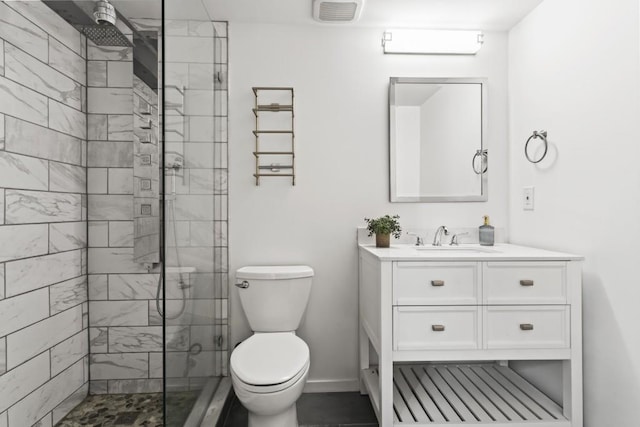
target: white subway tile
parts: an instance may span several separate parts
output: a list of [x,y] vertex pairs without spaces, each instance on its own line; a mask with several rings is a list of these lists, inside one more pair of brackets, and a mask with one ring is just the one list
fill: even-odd
[[88,221],[89,239],[89,247],[93,248],[98,247],[108,247],[108,221]]
[[33,424],[50,412],[70,395],[83,385],[83,362],[79,361],[55,377],[9,409],[9,423],[13,426],[25,426]]
[[[0,90],[3,94],[3,102],[0,103],[0,113],[4,113],[30,122],[44,126],[48,126],[47,107],[47,98],[40,94],[8,79],[0,76]],[[0,10],[6,6],[0,2]],[[8,131],[6,135],[11,135]]]
[[88,112],[102,114],[132,114],[133,110],[133,92],[131,88],[100,88],[90,87],[87,89],[88,105]]
[[77,109],[81,109],[81,84],[52,68],[24,52],[8,44],[5,48],[5,77],[21,84],[40,93]]
[[60,421],[86,398],[88,393],[88,388],[89,386],[87,382],[80,388],[72,394],[61,403],[55,408],[53,410],[51,414],[52,416],[52,422],[54,426]]
[[133,87],[133,62],[117,61],[109,61],[107,64],[107,87],[129,88]]
[[52,315],[63,311],[67,309],[83,303],[87,301],[87,279],[85,275],[50,286],[50,309]]
[[87,59],[92,61],[97,60],[124,61],[133,61],[133,48],[128,47],[110,46],[98,46],[89,40],[88,45]]
[[148,326],[144,327],[109,327],[109,352],[114,353],[153,352],[161,352],[163,348],[163,334],[161,326]]
[[79,110],[75,109],[56,101],[49,99],[49,116],[48,127],[55,130],[68,134],[81,139],[86,139],[87,130],[86,125],[86,114]]
[[88,202],[89,220],[133,220],[133,198],[129,195],[88,195]]
[[0,375],[4,374],[6,371],[6,339],[7,338],[4,337],[0,338]]
[[106,327],[90,327],[89,330],[90,352],[91,354],[106,353],[108,352],[108,332],[110,328]]
[[49,38],[49,65],[82,85],[86,85],[86,72],[85,61],[80,54],[73,51],[63,44],[54,38]]
[[0,264],[0,300],[4,299],[5,297],[5,266],[4,264]]
[[[10,43],[16,46],[42,61],[47,63],[48,55],[48,36],[43,30],[16,11],[11,8],[3,1],[0,5],[0,37]],[[17,8],[21,7],[23,2],[9,2],[9,4]]]
[[166,62],[208,63],[213,63],[214,46],[212,38],[192,37],[177,37],[167,36],[165,39]]
[[115,379],[125,379],[148,378],[149,367],[148,364],[148,353],[127,353],[125,354],[96,354],[90,356],[90,371],[92,380]]
[[48,240],[47,236],[48,232],[46,224],[37,224],[35,225],[18,225],[12,226],[8,225],[0,227],[0,242],[10,242],[10,244],[0,244],[0,262],[42,255],[48,253]]
[[163,386],[163,381],[160,379],[129,379],[125,380],[108,380],[108,393],[114,394],[145,393],[157,393],[162,392]]
[[133,168],[110,168],[108,176],[108,190],[109,194],[134,194],[133,181],[133,176],[134,172]]
[[87,190],[89,194],[106,194],[108,190],[108,185],[107,187],[108,180],[107,176],[108,169],[104,168],[96,168],[92,167],[87,169]]
[[81,52],[81,37],[78,31],[61,17],[55,13],[51,13],[51,9],[42,2],[10,2],[11,7],[19,12],[40,28],[63,43],[79,55]]
[[[12,152],[19,153],[46,159],[81,165],[81,141],[77,138],[20,120],[10,117],[6,117],[6,150]],[[43,124],[46,127],[46,117]]]
[[89,87],[107,87],[107,61],[87,61],[87,82]]
[[0,182],[2,182],[3,187],[36,190],[47,190],[49,183],[48,172],[48,161],[0,151]]
[[11,298],[0,300],[0,312],[3,320],[0,324],[0,336],[4,336],[48,317],[49,313],[48,289],[41,289],[36,291],[28,293]]
[[92,327],[109,326],[147,326],[148,320],[147,301],[89,301],[89,307],[90,323]]
[[110,221],[109,224],[109,247],[133,247],[134,238],[133,237],[133,221]]
[[108,140],[113,141],[132,141],[133,137],[133,131],[134,127],[133,120],[133,115],[131,114],[126,114],[116,115],[112,114],[108,115]]
[[102,300],[108,300],[108,275],[88,275],[88,288],[89,298],[91,301]]
[[51,348],[51,375],[54,376],[61,372],[76,362],[84,356],[88,354],[88,332],[83,330]]
[[[5,66],[4,61],[4,54],[0,55],[0,75],[4,75],[4,70]],[[3,52],[4,50],[4,42],[1,38],[0,40],[0,52]]]
[[[14,369],[0,376],[0,389],[3,397],[0,401],[0,413],[1,413],[26,396],[34,390],[49,380],[50,376],[49,359],[49,353],[45,352]],[[15,424],[18,426],[26,424]]]
[[108,115],[102,114],[87,114],[88,126],[88,139],[93,140],[107,140],[107,121]]
[[88,141],[88,156],[87,163],[89,167],[133,167],[133,141]]
[[81,250],[72,251],[9,262],[5,263],[6,287],[6,295],[7,297],[16,295],[76,277],[81,275]]
[[84,248],[87,244],[87,229],[86,222],[69,222],[65,223],[54,223],[49,225],[49,249],[50,253],[66,251]]
[[32,357],[55,345],[82,330],[82,308],[78,306],[50,317],[35,324],[20,330],[12,334],[7,337],[7,363],[9,370]]
[[50,162],[49,172],[50,186],[50,191],[81,193],[86,192],[86,168],[72,165],[54,162]]
[[5,198],[6,202],[5,213],[6,211],[5,222],[9,224],[32,223],[52,222],[75,221],[81,220],[81,196],[77,194],[45,192],[24,191],[16,190],[6,190]]

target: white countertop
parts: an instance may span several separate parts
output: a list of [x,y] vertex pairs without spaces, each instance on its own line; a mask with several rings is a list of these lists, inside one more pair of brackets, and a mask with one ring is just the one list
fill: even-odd
[[388,248],[378,248],[374,245],[360,244],[359,247],[383,261],[575,261],[584,260],[583,256],[503,243],[492,246],[481,246],[477,244],[462,244],[458,246],[447,246],[435,247],[428,245],[418,247],[414,245],[400,244],[392,245]]

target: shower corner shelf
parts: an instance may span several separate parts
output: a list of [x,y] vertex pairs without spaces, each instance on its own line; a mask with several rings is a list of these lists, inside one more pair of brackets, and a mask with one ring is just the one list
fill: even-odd
[[[255,98],[255,104],[252,110],[255,117],[255,127],[253,132],[255,139],[255,149],[253,153],[255,160],[255,173],[256,185],[260,185],[260,179],[266,177],[290,177],[295,186],[295,159],[294,106],[294,89],[290,87],[252,87]],[[272,163],[265,159],[272,159]]]

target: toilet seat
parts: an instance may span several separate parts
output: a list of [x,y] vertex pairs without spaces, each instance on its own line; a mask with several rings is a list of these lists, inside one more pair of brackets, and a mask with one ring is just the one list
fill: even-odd
[[256,334],[244,341],[232,352],[230,364],[232,373],[241,384],[245,390],[257,393],[269,393],[283,390],[294,384],[304,375],[308,372],[310,359],[308,346],[304,341],[291,332],[283,333],[262,333]]

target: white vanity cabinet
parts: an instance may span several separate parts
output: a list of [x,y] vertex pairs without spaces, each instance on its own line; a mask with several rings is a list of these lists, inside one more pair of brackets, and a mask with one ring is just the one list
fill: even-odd
[[[361,392],[369,394],[381,426],[460,426],[468,424],[487,426],[582,426],[581,266],[582,257],[511,245],[497,245],[490,250],[443,250],[421,251],[407,245],[384,249],[361,245],[359,251],[360,347]],[[510,367],[510,361],[555,361],[562,364],[562,402],[556,403]]]

